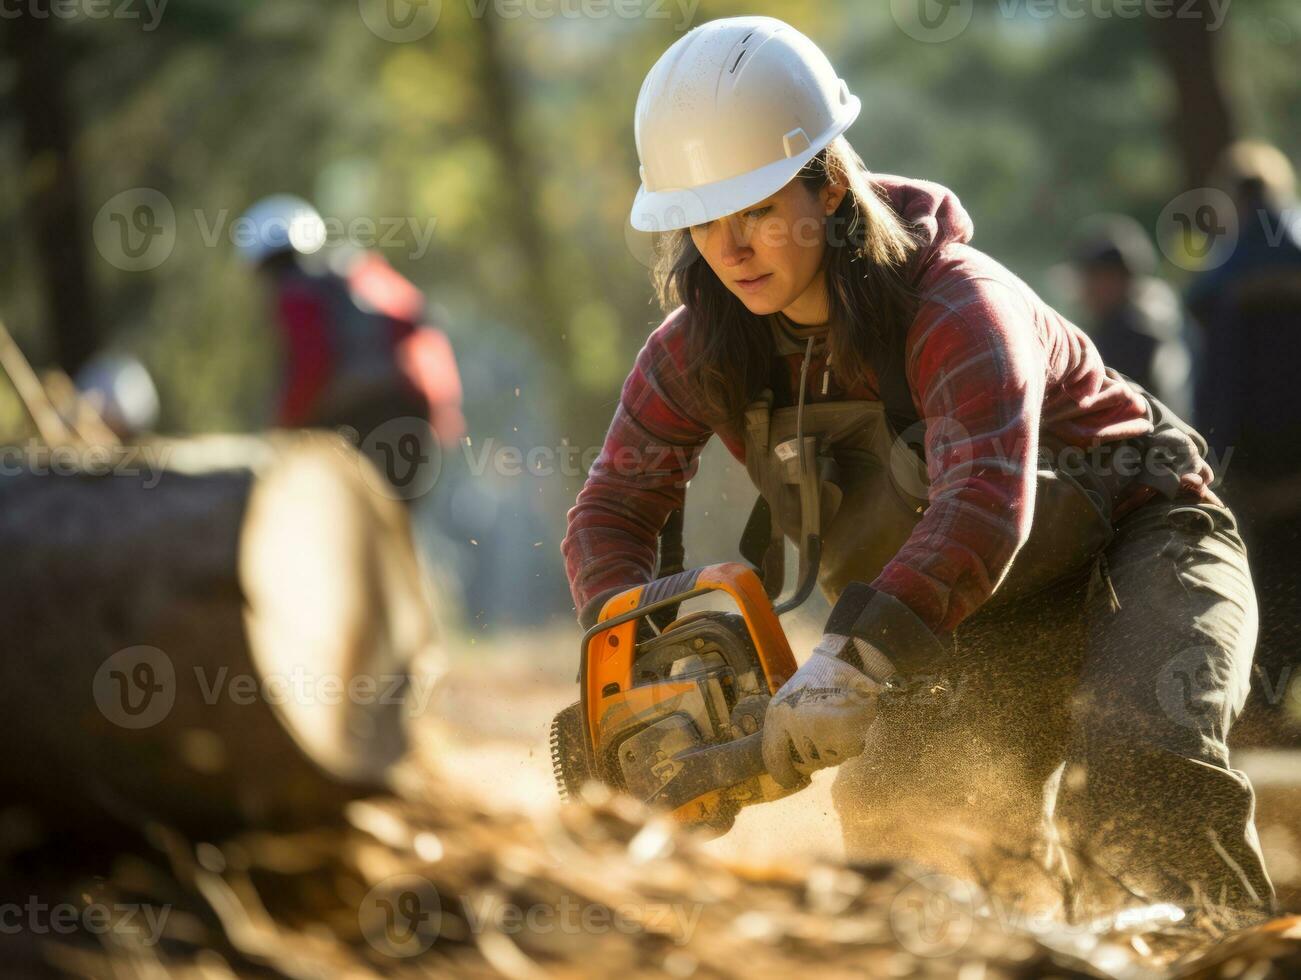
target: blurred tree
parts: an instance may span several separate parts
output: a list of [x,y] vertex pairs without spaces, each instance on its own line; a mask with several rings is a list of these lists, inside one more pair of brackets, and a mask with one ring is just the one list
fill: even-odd
[[486,136],[499,161],[502,178],[494,187],[504,221],[497,227],[515,240],[524,295],[519,312],[528,314],[525,324],[553,361],[560,359],[563,351],[562,336],[566,319],[564,300],[557,296],[549,272],[551,250],[542,213],[537,161],[529,140],[522,132],[520,98],[515,86],[516,66],[509,58],[499,19],[491,6],[485,7],[482,15],[474,18],[477,50],[477,78],[482,94]]
[[1207,184],[1222,153],[1235,138],[1235,120],[1222,80],[1220,45],[1221,31],[1215,27],[1218,4],[1207,0],[1192,0],[1178,16],[1148,17],[1148,25],[1155,49],[1167,66],[1176,96],[1171,126],[1189,188]]
[[52,340],[55,360],[70,375],[92,356],[100,343],[100,331],[88,268],[90,232],[82,204],[83,187],[73,145],[76,125],[69,108],[66,86],[68,61],[65,37],[46,4],[33,4],[5,12],[5,51],[15,70],[10,100],[21,127],[25,161],[17,169],[26,199],[26,209],[43,285],[46,328]]
[[[936,180],[954,189],[975,220],[977,244],[1042,291],[1075,223],[1098,210],[1124,211],[1151,228],[1170,197],[1187,187],[1188,155],[1166,124],[1209,103],[1173,74],[1154,26],[1114,12],[1134,4],[974,0],[970,25],[941,44],[905,34],[893,16],[895,4],[823,0],[647,0],[638,4],[444,2],[436,25],[423,37],[395,42],[367,24],[366,3],[322,4],[308,0],[190,0],[165,6],[156,26],[114,17],[46,21],[73,55],[59,80],[75,121],[67,136],[85,205],[57,244],[82,254],[103,338],[137,352],[158,380],[166,430],[251,428],[262,424],[277,351],[260,294],[232,253],[232,223],[249,203],[268,192],[291,191],[313,199],[340,228],[366,218],[399,232],[377,244],[398,269],[448,309],[449,333],[483,386],[468,386],[466,411],[475,440],[590,448],[601,440],[634,354],[660,319],[647,279],[648,245],[626,222],[638,181],[632,115],[641,80],[656,58],[689,28],[716,17],[753,13],[780,16],[822,43],[865,107],[849,135],[871,169]],[[1233,0],[1226,24],[1203,44],[1243,133],[1277,141],[1294,158],[1301,154],[1301,5],[1292,0]],[[37,362],[58,359],[37,226],[23,216],[34,200],[25,181],[0,182],[0,312]],[[103,259],[90,243],[90,221],[104,202],[131,188],[156,188],[175,207],[175,248],[157,268],[128,272]],[[19,104],[16,22],[6,19],[0,98],[15,109],[0,118],[0,157],[14,174],[30,171]],[[582,477],[561,475],[535,487],[556,528]],[[38,92],[33,104],[44,113],[54,104]]]

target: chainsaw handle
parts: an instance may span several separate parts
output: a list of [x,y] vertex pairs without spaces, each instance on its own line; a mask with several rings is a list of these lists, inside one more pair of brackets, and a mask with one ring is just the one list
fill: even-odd
[[[643,600],[638,606],[605,620],[601,620],[585,630],[581,642],[580,650],[585,651],[594,637],[615,627],[632,620],[642,618],[671,605],[707,594],[712,589],[706,588],[690,588],[689,590],[677,592],[670,591],[666,597],[653,601],[647,601],[643,591]],[[644,589],[697,573],[699,568],[650,583]]]

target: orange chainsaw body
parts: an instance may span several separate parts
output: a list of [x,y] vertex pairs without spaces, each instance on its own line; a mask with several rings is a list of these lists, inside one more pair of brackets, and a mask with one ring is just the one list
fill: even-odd
[[[580,666],[580,701],[557,716],[552,732],[552,752],[562,796],[573,795],[588,779],[600,781],[668,809],[684,824],[724,833],[742,806],[788,795],[762,768],[761,727],[768,699],[796,670],[795,660],[771,602],[753,568],[739,563],[724,563],[688,570],[620,593],[605,602],[596,625],[584,634]],[[736,611],[703,610],[677,618],[656,635],[645,621],[651,614],[709,594],[727,595]]]

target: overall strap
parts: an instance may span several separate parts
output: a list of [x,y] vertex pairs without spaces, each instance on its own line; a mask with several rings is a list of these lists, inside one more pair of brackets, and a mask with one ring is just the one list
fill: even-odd
[[896,435],[906,435],[907,444],[919,455],[923,455],[925,425],[915,428],[921,420],[913,403],[907,379],[905,343],[902,339],[897,343],[888,345],[877,372],[879,389],[888,419]]

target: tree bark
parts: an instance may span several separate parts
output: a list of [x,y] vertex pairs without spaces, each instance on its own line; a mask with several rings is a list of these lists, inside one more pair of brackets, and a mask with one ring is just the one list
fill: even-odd
[[55,361],[70,377],[100,346],[101,338],[88,265],[91,232],[82,207],[78,170],[73,149],[73,122],[66,92],[68,63],[56,20],[46,8],[35,16],[35,8],[17,4],[0,31],[15,69],[13,102],[21,127],[26,163],[22,177],[38,263],[43,281],[46,308]]
[[488,123],[485,132],[507,177],[498,188],[504,203],[502,213],[508,217],[504,227],[511,228],[525,264],[524,283],[538,316],[531,335],[563,371],[570,361],[569,346],[564,339],[568,326],[563,305],[549,275],[549,250],[545,228],[538,212],[542,198],[541,183],[536,176],[540,169],[524,135],[520,99],[512,83],[513,67],[503,51],[502,27],[490,6],[482,16],[474,18],[474,30],[479,43],[480,86]]
[[9,456],[0,483],[0,608],[7,626],[0,650],[0,738],[10,749],[0,757],[0,797],[38,810],[51,823],[96,832],[104,822],[142,826],[155,819],[199,836],[251,826],[291,826],[332,817],[346,800],[383,788],[406,747],[406,729],[428,697],[432,676],[419,670],[436,654],[434,629],[401,506],[378,491],[381,478],[342,440],[286,437],[283,442],[221,438],[154,445],[164,468],[115,460],[116,473],[92,473],[96,466],[28,455],[21,475]]
[[1192,4],[1181,4],[1178,15],[1161,18],[1149,17],[1148,26],[1155,50],[1164,63],[1175,91],[1174,114],[1170,121],[1171,132],[1179,151],[1188,188],[1207,186],[1222,153],[1235,139],[1235,118],[1221,77],[1219,61],[1220,45],[1224,24],[1216,25],[1214,9],[1208,0],[1192,0]]

